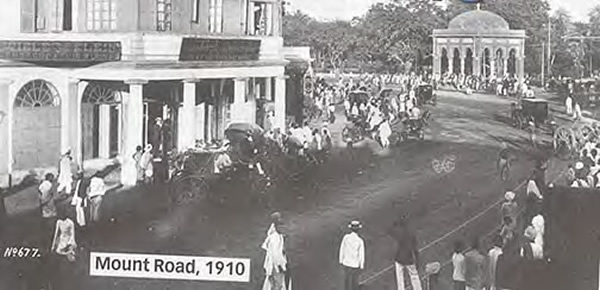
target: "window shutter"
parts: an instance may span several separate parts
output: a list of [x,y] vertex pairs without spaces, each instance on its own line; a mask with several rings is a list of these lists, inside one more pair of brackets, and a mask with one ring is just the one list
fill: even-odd
[[35,26],[36,22],[35,15],[35,8],[36,0],[21,0],[21,32],[35,32]]

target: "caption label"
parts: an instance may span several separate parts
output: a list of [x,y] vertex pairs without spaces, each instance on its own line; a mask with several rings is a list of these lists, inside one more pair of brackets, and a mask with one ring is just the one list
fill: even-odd
[[98,253],[94,252],[90,254],[90,276],[101,276],[158,279],[196,280],[209,281],[236,282],[249,282],[250,278],[250,259],[226,258],[204,257],[178,256],[135,254],[105,253]]

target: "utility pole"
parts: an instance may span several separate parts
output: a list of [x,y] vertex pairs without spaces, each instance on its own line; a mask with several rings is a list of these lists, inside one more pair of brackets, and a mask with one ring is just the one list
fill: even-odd
[[551,22],[551,18],[549,15],[548,20],[548,34],[547,53],[546,53],[548,61],[547,62],[547,70],[549,77],[552,73],[551,72],[551,55],[552,57],[551,50],[551,35],[552,27]]
[[545,88],[545,44],[546,43],[542,42],[542,46],[541,63],[541,82],[542,88]]

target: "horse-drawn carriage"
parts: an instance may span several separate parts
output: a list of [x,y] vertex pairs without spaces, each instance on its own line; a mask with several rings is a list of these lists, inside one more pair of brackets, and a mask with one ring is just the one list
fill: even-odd
[[[206,199],[214,201],[218,199],[223,200],[223,196],[217,197],[212,194],[226,192],[235,187],[249,191],[251,199],[257,197],[262,198],[267,192],[271,184],[269,175],[262,171],[260,161],[264,159],[261,155],[267,154],[266,150],[268,143],[264,136],[262,128],[257,125],[242,123],[236,123],[230,125],[225,132],[228,142],[219,146],[189,150],[176,156],[171,160],[172,170],[170,181],[170,194],[173,202],[177,204],[184,203],[190,200]],[[219,188],[223,186],[228,188]]]
[[548,101],[541,99],[534,99],[523,99],[518,102],[511,103],[511,119],[513,126],[519,129],[524,129],[533,124],[537,128],[547,129],[553,135],[556,125],[549,113],[549,108]]

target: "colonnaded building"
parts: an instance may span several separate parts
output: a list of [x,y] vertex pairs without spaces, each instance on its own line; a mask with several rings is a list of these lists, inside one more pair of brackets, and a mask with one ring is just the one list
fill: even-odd
[[[270,122],[283,130],[286,124],[286,67],[290,54],[283,48],[282,29],[283,0],[3,0],[0,18],[0,116],[0,185],[5,184],[8,176],[35,168],[56,168],[61,153],[70,148],[76,161],[118,159],[130,165],[136,146],[148,143],[149,130],[157,117],[171,121],[174,145],[179,151],[194,146],[197,140],[222,139],[226,125],[232,122],[255,122],[262,125],[269,111],[275,113]],[[299,49],[290,49],[292,58],[301,60],[294,53]]]
[[467,11],[457,16],[450,21],[447,29],[434,29],[433,34],[433,74],[440,75],[446,73],[478,76],[484,79],[500,78],[509,75],[514,76],[521,82],[524,76],[525,41],[526,37],[525,30],[519,30],[511,29],[508,22],[500,16],[494,13],[478,9]]

